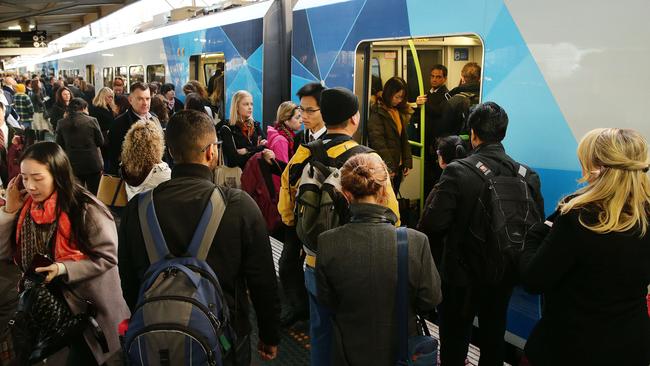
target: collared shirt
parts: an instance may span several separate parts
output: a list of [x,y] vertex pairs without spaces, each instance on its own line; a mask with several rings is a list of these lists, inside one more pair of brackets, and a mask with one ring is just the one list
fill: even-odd
[[310,133],[310,139],[316,140],[320,138],[323,134],[325,134],[327,130],[326,126],[324,126],[316,132],[309,131]]
[[442,85],[435,89],[433,88],[430,89],[429,92],[430,93],[432,94],[437,92],[437,91],[445,86],[445,84]]
[[136,116],[141,120],[147,121],[152,119],[152,114],[149,112],[146,113],[146,115],[143,115],[139,114],[134,111],[133,111]]

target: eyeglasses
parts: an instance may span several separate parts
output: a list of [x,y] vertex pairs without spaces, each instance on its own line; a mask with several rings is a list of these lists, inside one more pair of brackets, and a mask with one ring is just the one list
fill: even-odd
[[316,112],[321,110],[319,109],[317,109],[305,108],[301,106],[299,106],[298,109],[303,112],[310,115],[315,113]]
[[209,147],[213,145],[217,145],[217,147],[220,143],[221,145],[221,141],[217,141],[210,143],[205,146],[199,151],[204,152],[209,148]]

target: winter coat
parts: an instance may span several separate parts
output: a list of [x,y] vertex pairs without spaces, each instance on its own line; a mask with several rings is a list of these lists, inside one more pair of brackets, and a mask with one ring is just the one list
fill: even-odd
[[99,148],[103,145],[104,141],[99,125],[96,119],[82,112],[73,112],[67,117],[61,120],[57,126],[56,135],[56,141],[64,150],[69,158],[75,174],[80,175],[92,174],[99,172],[103,169],[103,160]]
[[[397,362],[398,334],[396,314],[397,270],[397,252],[395,223],[396,217],[389,209],[381,205],[352,203],[350,207],[352,218],[350,223],[323,233],[318,238],[319,251],[316,266],[318,301],[333,312],[332,365],[378,365],[393,366]],[[416,335],[415,314],[429,313],[442,300],[440,278],[432,258],[426,236],[412,229],[408,229],[409,305],[409,335]]]
[[[95,200],[96,205],[87,205],[83,224],[90,242],[87,245],[89,259],[74,261],[63,261],[67,272],[64,281],[80,298],[92,301],[97,309],[97,314],[95,318],[104,333],[109,345],[109,353],[104,354],[90,327],[84,333],[84,337],[92,353],[99,364],[103,364],[111,355],[120,350],[120,345],[118,333],[118,323],[130,317],[130,312],[123,298],[118,294],[122,292],[117,264],[117,232],[114,220],[107,211],[103,204]],[[0,259],[5,259],[13,257],[13,250],[10,241],[10,237],[14,236],[16,215],[5,212],[4,208],[0,208]],[[65,298],[74,314],[85,310],[85,304],[80,304],[76,297],[70,294],[66,294]]]
[[[229,167],[239,167],[243,170],[248,159],[256,153],[263,150],[265,146],[258,146],[258,141],[265,138],[262,131],[260,122],[255,121],[253,124],[254,131],[250,139],[246,136],[244,136],[239,125],[231,126],[226,123],[220,128],[219,133],[220,137],[223,141],[222,148],[225,164]],[[243,155],[239,154],[236,149],[246,148],[247,153]]]
[[398,133],[397,127],[392,118],[379,101],[370,108],[370,116],[368,122],[369,146],[377,152],[382,158],[391,172],[397,172],[403,168],[412,168],[412,158],[408,135],[407,131],[407,127],[410,116],[406,114],[400,113],[400,117],[402,126],[401,133]]
[[[267,129],[267,147],[274,152],[276,160],[286,163],[288,163],[294,153],[293,148],[290,152],[289,146],[289,142],[285,136],[281,134],[273,127],[269,126]],[[273,178],[273,182],[275,187],[275,191],[279,193],[280,187],[280,177],[274,174]]]

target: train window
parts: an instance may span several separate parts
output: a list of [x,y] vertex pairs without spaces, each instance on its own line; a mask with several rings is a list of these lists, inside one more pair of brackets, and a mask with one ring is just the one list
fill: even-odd
[[54,76],[55,74],[55,69],[50,67],[48,70],[49,70],[48,75],[49,76]]
[[[354,89],[362,105],[362,117],[361,126],[356,139],[372,146],[369,136],[368,124],[374,114],[374,106],[378,103],[383,103],[383,87],[391,77],[401,77],[406,83],[406,99],[413,114],[406,127],[413,158],[413,171],[404,180],[400,188],[401,194],[406,198],[424,201],[424,185],[425,167],[436,163],[434,141],[437,133],[430,126],[434,126],[437,120],[428,120],[425,114],[427,106],[419,107],[416,102],[418,96],[428,94],[435,86],[431,77],[432,68],[436,65],[443,65],[447,68],[446,87],[450,90],[450,94],[455,94],[454,88],[460,85],[461,70],[469,63],[475,63],[481,68],[483,63],[483,45],[481,39],[473,34],[464,36],[434,37],[411,39],[391,39],[363,42],[357,48],[355,62]],[[478,70],[476,93],[480,100],[480,78],[482,74]],[[460,126],[462,121],[454,121],[454,126]],[[459,131],[444,131],[448,134],[455,134]],[[469,83],[463,87],[468,88]]]
[[223,74],[224,68],[225,57],[223,53],[206,53],[198,55],[192,55],[190,58],[190,71],[189,75],[191,80],[197,80],[207,87],[211,78],[219,69]]
[[75,77],[80,75],[80,70],[78,69],[72,69],[74,70],[70,70],[70,72],[69,76]]
[[128,75],[127,72],[127,67],[125,66],[119,66],[115,68],[115,75],[116,77],[119,76],[126,80]]
[[134,65],[129,67],[129,85],[138,82],[144,82],[144,67],[141,65]]
[[147,68],[147,82],[151,82],[156,81],[164,84],[165,82],[165,66],[161,64],[157,64],[159,65],[148,65]]
[[86,79],[87,83],[92,84],[90,85],[95,85],[95,77],[94,73],[95,71],[95,66],[93,65],[86,65]]
[[114,78],[113,69],[112,67],[105,67],[107,68],[103,68],[102,74],[103,78],[103,86],[106,87],[112,88],[112,82]]

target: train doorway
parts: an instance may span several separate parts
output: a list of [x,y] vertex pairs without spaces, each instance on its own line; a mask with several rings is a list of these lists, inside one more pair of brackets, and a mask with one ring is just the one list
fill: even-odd
[[[427,126],[426,105],[418,107],[416,103],[417,97],[425,94],[431,89],[430,76],[432,67],[439,64],[447,67],[447,80],[446,85],[449,90],[459,86],[461,70],[467,63],[474,62],[483,67],[483,45],[481,39],[474,35],[460,36],[377,40],[360,43],[356,53],[354,87],[354,92],[359,98],[362,111],[361,129],[356,137],[358,141],[373,147],[368,135],[368,124],[372,107],[381,97],[384,84],[391,78],[397,76],[406,81],[407,87],[406,97],[413,113],[406,128],[412,153],[413,167],[400,186],[400,194],[421,210],[425,200],[425,177],[429,178],[431,166],[425,166],[425,154],[431,154],[429,138],[424,138],[431,134],[434,126]],[[431,159],[427,159],[427,165],[434,164]]]

